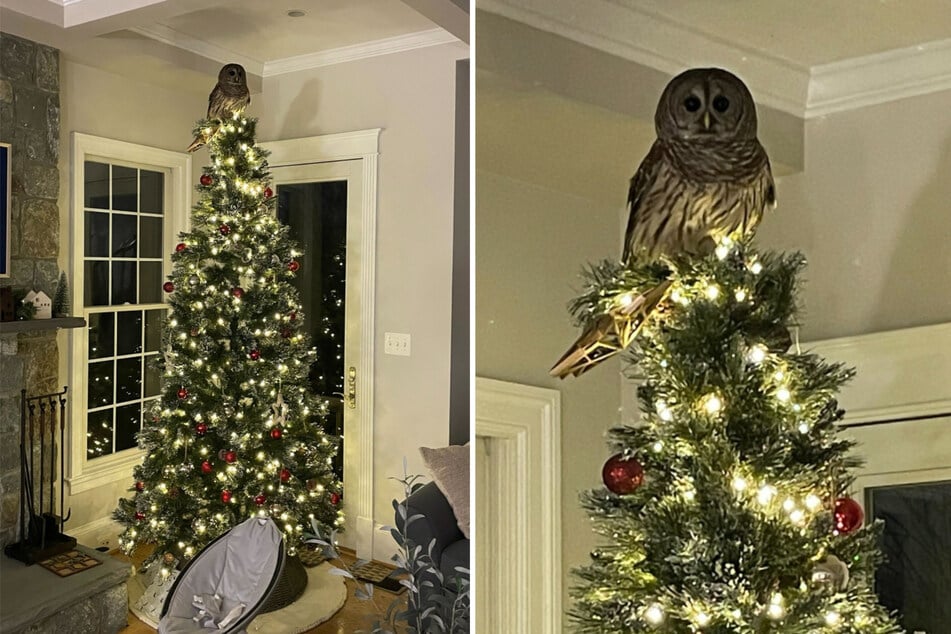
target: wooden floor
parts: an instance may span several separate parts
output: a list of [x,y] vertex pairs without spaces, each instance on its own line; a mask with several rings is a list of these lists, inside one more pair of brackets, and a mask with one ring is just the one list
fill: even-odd
[[[313,629],[309,630],[304,634],[351,634],[359,630],[370,630],[375,614],[383,615],[396,595],[378,587],[374,589],[374,602],[363,601],[354,597],[354,584],[347,580],[348,596],[343,607],[328,621]],[[156,630],[141,621],[130,611],[128,615],[129,626],[122,630],[122,634],[153,634]],[[147,551],[134,554],[132,559],[118,552],[111,553],[115,558],[138,565],[149,555]],[[351,554],[342,553],[342,558],[348,566],[356,560]]]

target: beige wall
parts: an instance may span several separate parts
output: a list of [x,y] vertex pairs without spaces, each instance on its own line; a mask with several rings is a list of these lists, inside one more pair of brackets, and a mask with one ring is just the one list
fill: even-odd
[[951,249],[947,248],[951,233],[951,90],[809,120],[806,124],[804,172],[781,178],[777,184],[778,209],[763,222],[759,235],[762,246],[802,250],[809,260],[803,297],[805,305],[803,340],[855,335],[951,321]]
[[580,378],[561,381],[549,377],[548,370],[577,335],[566,309],[566,303],[577,294],[581,265],[614,251],[616,240],[616,212],[611,206],[507,177],[481,168],[476,171],[476,374],[480,376],[561,390],[562,398],[562,518],[565,606],[572,579],[567,575],[570,568],[584,563],[595,541],[588,519],[579,506],[578,493],[599,483],[601,464],[609,456],[602,434],[619,420],[619,363],[610,359]]
[[[190,141],[189,133],[196,119],[202,115],[207,105],[207,96],[163,89],[144,82],[138,82],[81,64],[67,58],[61,58],[60,80],[61,86],[60,200],[60,235],[64,237],[59,266],[68,272],[70,218],[72,203],[70,196],[70,182],[72,166],[70,135],[73,131],[182,152]],[[131,482],[124,480],[86,491],[69,498],[66,505],[72,507],[72,516],[67,526],[67,531],[110,516],[119,498],[126,495]],[[67,362],[69,331],[60,331],[58,342],[61,353],[60,377],[70,384]]]
[[[382,127],[380,142],[376,262],[375,405],[374,507],[378,523],[393,524],[392,499],[401,495],[399,486],[387,478],[402,475],[402,459],[407,458],[409,472],[429,476],[418,454],[419,446],[446,446],[449,438],[449,409],[455,61],[468,56],[468,47],[454,43],[264,79],[263,94],[252,104],[250,112],[260,118],[258,131],[260,140],[276,140]],[[383,332],[411,333],[411,357],[383,355]],[[395,547],[382,533],[374,537],[376,559],[387,560]]]

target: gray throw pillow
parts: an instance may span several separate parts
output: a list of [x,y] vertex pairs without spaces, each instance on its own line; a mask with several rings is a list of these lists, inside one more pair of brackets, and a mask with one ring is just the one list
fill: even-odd
[[456,445],[440,448],[431,448],[421,447],[420,452],[437,486],[446,498],[453,510],[459,529],[468,540],[469,536],[469,510],[470,506],[469,487],[469,447],[468,443],[462,446]]

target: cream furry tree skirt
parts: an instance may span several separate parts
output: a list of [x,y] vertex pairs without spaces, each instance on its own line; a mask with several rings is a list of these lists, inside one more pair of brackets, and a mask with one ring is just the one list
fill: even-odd
[[[302,596],[289,606],[271,613],[258,615],[246,630],[250,633],[258,632],[270,634],[298,634],[314,628],[330,619],[345,603],[347,596],[347,589],[343,577],[330,574],[331,564],[324,563],[316,567],[307,568],[308,584]],[[141,620],[155,629],[158,617],[156,610],[144,609],[144,602],[139,599],[150,590],[145,586],[150,580],[145,575],[137,574],[129,578],[128,589],[130,609]]]

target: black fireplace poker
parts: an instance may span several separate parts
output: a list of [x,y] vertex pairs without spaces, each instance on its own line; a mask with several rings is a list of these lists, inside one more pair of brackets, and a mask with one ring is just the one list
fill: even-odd
[[[62,533],[65,522],[69,519],[71,511],[64,512],[65,427],[68,385],[62,391],[50,394],[28,397],[25,389],[21,391],[20,462],[20,541],[4,548],[5,555],[30,565],[75,548],[76,539]],[[58,448],[60,456],[59,481],[60,501],[59,508],[61,515],[55,515],[56,455]],[[36,474],[36,441],[37,431],[39,438],[39,484],[37,497]],[[45,488],[47,484],[47,461],[49,465],[48,476],[49,497],[47,507],[45,497]],[[58,447],[55,441],[57,417],[59,421],[60,441]],[[49,444],[45,441],[49,431]]]

